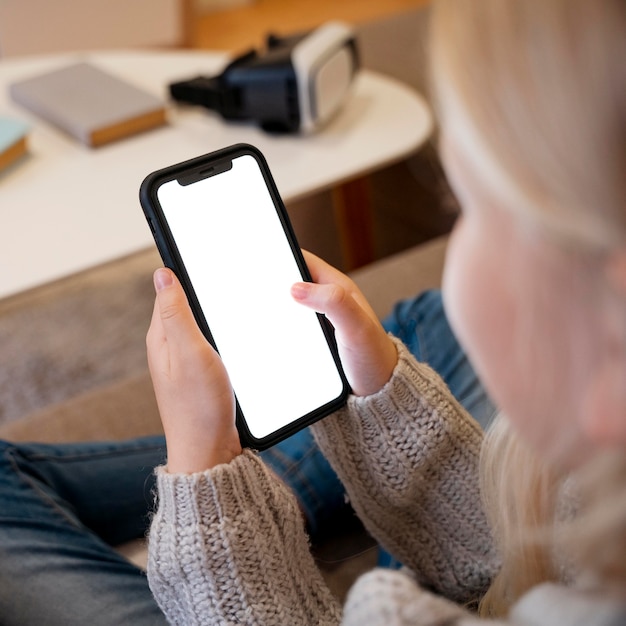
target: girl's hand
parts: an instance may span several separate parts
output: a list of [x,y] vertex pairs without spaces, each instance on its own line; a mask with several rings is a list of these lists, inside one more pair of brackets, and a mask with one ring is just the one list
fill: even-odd
[[341,359],[345,372],[354,394],[362,396],[369,395],[380,390],[390,379],[398,359],[396,347],[383,328],[377,317],[354,282],[349,278],[311,253],[304,252],[305,259],[311,273],[314,283],[296,283],[292,288],[292,295],[295,300],[325,315],[335,328],[335,334]]
[[221,463],[229,462],[242,451],[235,423],[235,402],[228,376],[220,358],[201,333],[190,309],[185,295],[175,275],[169,269],[161,268],[154,273],[154,283],[157,294],[151,323],[147,336],[148,362],[157,401],[166,437],[169,471],[188,473],[203,471]]

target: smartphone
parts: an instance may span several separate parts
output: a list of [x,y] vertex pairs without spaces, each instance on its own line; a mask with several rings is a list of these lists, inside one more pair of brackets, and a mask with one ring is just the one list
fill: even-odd
[[164,264],[176,273],[185,291],[197,322],[204,335],[220,354],[230,378],[237,404],[237,425],[242,444],[259,450],[267,448],[334,411],[345,403],[349,389],[337,352],[332,327],[326,318],[295,302],[290,295],[290,288],[296,282],[311,279],[284,206],[263,155],[252,145],[239,144],[157,171],[147,176],[140,187],[140,201]]

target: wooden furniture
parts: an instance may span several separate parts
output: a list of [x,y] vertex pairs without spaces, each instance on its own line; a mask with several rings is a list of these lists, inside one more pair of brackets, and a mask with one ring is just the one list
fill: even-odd
[[429,0],[341,0],[317,0],[313,3],[309,0],[257,0],[249,5],[202,14],[196,12],[190,25],[189,40],[191,45],[198,48],[217,49],[236,51],[262,45],[267,34],[273,32],[280,34],[298,32],[310,29],[330,20],[342,20],[357,25],[426,6],[430,4]]
[[[431,133],[432,121],[429,107],[416,92],[392,79],[364,70],[357,79],[352,94],[339,114],[323,131],[311,136],[272,136],[249,124],[227,124],[215,114],[193,107],[170,108],[168,126],[91,151],[8,100],[6,87],[10,82],[75,61],[72,55],[6,60],[0,63],[0,105],[7,113],[31,122],[30,156],[4,173],[0,187],[0,266],[11,269],[0,278],[0,298],[152,246],[152,239],[137,201],[140,183],[150,171],[235,143],[246,142],[257,146],[266,156],[282,196],[286,202],[349,182],[416,152]],[[192,52],[147,53],[109,52],[81,57],[153,93],[165,96],[167,83],[200,73],[216,74],[228,60],[225,54]]]

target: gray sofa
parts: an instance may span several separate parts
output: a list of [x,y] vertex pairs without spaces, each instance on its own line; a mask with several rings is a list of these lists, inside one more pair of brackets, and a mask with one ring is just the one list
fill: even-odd
[[[23,328],[13,329],[13,339],[17,331],[21,349],[20,359],[30,362],[39,358],[52,370],[62,365],[51,362],[51,353],[42,354],[44,347],[31,341],[36,324],[44,332],[57,332],[54,305],[66,298],[75,309],[77,294],[88,300],[101,316],[109,314],[118,316],[118,327],[124,325],[124,320],[111,304],[111,282],[101,273],[126,276],[123,265],[133,263],[140,267],[128,280],[131,292],[137,294],[131,308],[145,312],[142,324],[138,324],[134,336],[125,337],[123,348],[117,347],[114,355],[106,355],[97,337],[99,321],[84,319],[83,329],[61,319],[58,324],[73,334],[83,335],[69,343],[68,351],[89,353],[87,361],[82,354],[72,354],[75,363],[65,366],[68,375],[76,378],[59,382],[65,389],[65,398],[52,400],[50,404],[0,424],[0,437],[17,441],[34,440],[51,442],[102,439],[119,439],[160,432],[160,424],[146,366],[143,359],[145,333],[152,304],[151,271],[160,263],[155,253],[149,252],[137,259],[127,260],[95,272],[91,282],[89,274],[65,280],[45,289],[43,294],[29,294],[0,303],[0,324],[3,316],[12,316],[17,326],[23,319]],[[439,286],[447,238],[441,237],[386,258],[353,272],[352,276],[363,291],[379,316],[384,316],[395,302],[426,289]],[[12,386],[41,385],[40,377],[17,381],[11,374],[21,369],[14,356],[2,366]],[[118,362],[118,368],[110,374],[110,379],[100,383],[96,372],[100,361],[105,368],[110,360]],[[87,376],[79,367],[92,373],[93,382],[85,392],[81,390],[80,382]],[[102,338],[106,345],[115,347],[115,340],[109,336]],[[119,364],[125,359],[130,363],[125,371]],[[143,284],[140,292],[134,284],[140,279]],[[114,284],[117,292],[124,290],[124,285]],[[102,356],[93,353],[99,349],[103,352]],[[22,395],[28,395],[28,389],[23,389]],[[129,297],[122,291],[122,299]],[[64,353],[63,360],[71,357]],[[54,381],[42,385],[52,386]],[[25,354],[30,349],[33,355]]]
[[[160,263],[155,251],[149,251],[0,303],[0,336],[10,348],[12,340],[17,349],[0,366],[0,375],[7,380],[4,390],[16,395],[11,418],[0,424],[0,438],[15,441],[65,442],[87,440],[117,440],[162,432],[145,360],[144,340],[153,300],[151,272]],[[379,315],[384,316],[396,301],[439,286],[447,240],[443,236],[356,270],[352,275]],[[376,551],[372,541],[357,523],[314,549],[320,568],[331,589],[342,599],[357,576],[376,564]],[[145,546],[140,540],[117,548],[131,560],[144,568],[146,559]],[[35,410],[17,416],[21,398],[23,407],[38,406]]]

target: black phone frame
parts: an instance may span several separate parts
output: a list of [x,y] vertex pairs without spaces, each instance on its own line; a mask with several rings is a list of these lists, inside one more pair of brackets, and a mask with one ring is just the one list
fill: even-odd
[[[186,294],[196,321],[203,334],[219,354],[218,350],[175,241],[158,200],[157,192],[161,185],[176,179],[182,184],[188,184],[225,171],[235,158],[250,154],[257,161],[303,280],[313,282],[286,209],[264,156],[257,147],[245,143],[238,143],[153,172],[146,177],[140,187],[139,197],[141,205],[163,263],[176,274]],[[236,408],[236,424],[242,446],[259,450],[267,449],[337,410],[344,405],[351,390],[343,369],[336,344],[333,327],[325,316],[318,312],[317,316],[343,384],[342,392],[337,398],[262,438],[254,437],[250,431],[235,394]],[[208,170],[217,167],[217,172]]]

